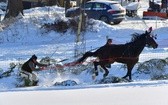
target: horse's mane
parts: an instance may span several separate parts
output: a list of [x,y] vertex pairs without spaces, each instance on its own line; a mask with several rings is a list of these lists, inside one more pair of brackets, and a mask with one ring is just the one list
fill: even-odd
[[130,35],[132,36],[132,37],[130,42],[134,42],[138,40],[143,36],[141,35],[145,35],[144,34],[134,33]]

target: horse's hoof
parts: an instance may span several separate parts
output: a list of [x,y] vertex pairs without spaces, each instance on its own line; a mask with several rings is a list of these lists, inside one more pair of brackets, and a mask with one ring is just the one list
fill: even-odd
[[132,82],[132,79],[129,79],[125,77],[122,77],[122,79],[128,82]]
[[123,78],[124,79],[128,77],[126,76],[125,76],[121,78]]

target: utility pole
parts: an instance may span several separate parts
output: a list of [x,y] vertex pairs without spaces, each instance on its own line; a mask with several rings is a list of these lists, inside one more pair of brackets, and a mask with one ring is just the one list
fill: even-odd
[[78,28],[76,36],[75,47],[75,58],[76,58],[81,54],[85,52],[85,46],[84,33],[81,33],[81,32],[84,27],[83,26],[85,25],[82,25],[83,21],[84,14],[82,10],[82,8],[83,0],[80,0],[80,14],[79,19]]

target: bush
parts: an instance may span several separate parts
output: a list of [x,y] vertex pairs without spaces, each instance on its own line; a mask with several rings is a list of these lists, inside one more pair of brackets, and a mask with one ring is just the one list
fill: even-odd
[[150,75],[152,80],[154,80],[163,79],[168,77],[165,71],[166,71],[166,66],[168,66],[167,58],[165,59],[152,59],[148,61],[142,62],[144,63],[139,63],[138,66],[137,70],[139,74],[140,73],[148,74]]
[[[62,33],[68,32],[66,31],[70,30],[75,33],[77,32],[78,28],[79,17],[75,17],[73,18],[69,18],[67,21],[59,19],[60,20],[53,22],[55,23],[50,24],[52,23],[47,23],[41,26],[43,27],[40,27],[46,30],[46,33],[53,30],[54,31]],[[97,23],[91,19],[87,20],[87,19],[86,17],[82,23],[81,30],[83,32],[84,32],[87,30],[85,29],[90,30],[92,30],[90,31],[94,30],[94,25]]]

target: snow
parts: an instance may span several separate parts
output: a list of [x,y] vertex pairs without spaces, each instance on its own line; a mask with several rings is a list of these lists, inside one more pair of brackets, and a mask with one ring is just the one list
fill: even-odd
[[[1,95],[1,105],[13,105],[14,102],[17,105],[34,105],[38,104],[42,105],[46,105],[46,103],[49,105],[53,105],[57,104],[62,105],[74,105],[78,104],[83,105],[89,104],[87,105],[104,105],[102,104],[109,105],[113,104],[116,105],[151,105],[149,104],[156,105],[166,105],[168,102],[167,97],[168,91],[166,90],[168,87],[168,82],[166,81],[162,81],[158,82],[154,82],[147,83],[149,82],[133,83],[122,83],[118,85],[114,84],[98,85],[94,85],[83,87],[78,86],[73,88],[66,88],[62,89],[62,88],[57,89],[55,88],[50,88],[48,91],[46,88],[35,90],[33,89],[35,88],[23,89],[26,91],[20,91],[2,92]],[[6,100],[10,100],[10,102],[8,101]]]
[[[92,80],[91,75],[88,70],[83,72],[78,75],[71,74],[68,72],[62,75],[55,72],[51,70],[47,71],[47,70],[36,72],[39,79],[39,83],[38,86],[26,87],[19,87],[21,88],[15,86],[17,74],[18,69],[15,69],[11,76],[4,78],[0,78],[0,105],[46,105],[56,105],[54,104],[63,105],[133,105],[168,105],[168,80],[150,80],[153,75],[149,74],[136,74],[137,68],[137,64],[133,70],[133,82],[116,83],[100,84],[96,84],[95,80]],[[0,33],[0,46],[1,50],[0,55],[0,67],[4,70],[0,70],[0,72],[8,70],[9,66],[11,62],[17,63],[24,62],[32,56],[30,55],[36,54],[39,60],[44,57],[48,56],[59,61],[63,59],[69,59],[63,63],[67,63],[73,61],[75,41],[75,33],[70,32],[69,30],[65,33],[58,33],[53,31],[47,32],[45,30],[41,29],[41,25],[48,23],[52,23],[60,19],[67,20],[64,16],[64,9],[56,6],[51,7],[46,7],[40,8],[40,7],[27,10],[24,11],[25,15],[17,20],[11,23],[5,27],[1,24],[2,30]],[[168,35],[166,35],[168,32],[168,28],[167,20],[142,20],[139,18],[131,18],[127,17],[121,24],[117,25],[108,25],[103,22],[97,21],[93,21],[97,23],[94,27],[87,29],[85,34],[86,44],[86,49],[87,51],[101,46],[105,44],[107,36],[113,39],[113,43],[118,44],[129,42],[131,38],[131,34],[135,32],[142,33],[146,30],[151,26],[154,28],[153,33],[158,35],[156,41],[159,45],[158,49],[145,48],[140,56],[139,62],[143,62],[152,59],[164,59],[168,57]],[[114,63],[111,68],[109,76],[114,76],[121,77],[125,75],[126,71],[122,68],[122,64]],[[53,84],[56,82],[60,82],[66,80],[73,80],[79,84],[75,86],[54,86]],[[138,12],[140,17],[142,16],[142,11],[148,9],[146,0],[139,3],[142,5]],[[98,75],[97,80],[102,79],[103,72],[100,72],[99,77]],[[165,65],[165,73],[168,72],[168,67]],[[70,68],[66,68],[69,70]]]
[[131,2],[133,3],[129,3],[126,7],[127,10],[137,10],[141,7],[140,6],[139,2]]

